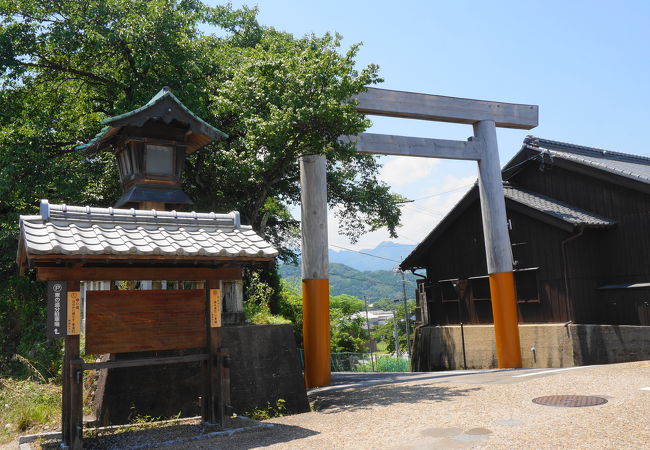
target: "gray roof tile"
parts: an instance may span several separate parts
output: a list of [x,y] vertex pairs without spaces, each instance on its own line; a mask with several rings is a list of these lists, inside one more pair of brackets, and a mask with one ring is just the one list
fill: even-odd
[[135,255],[202,256],[252,258],[273,258],[279,253],[249,227],[239,225],[239,214],[191,213],[133,210],[106,208],[96,208],[62,205],[50,205],[44,200],[41,205],[41,216],[20,216],[21,236],[27,255]]
[[646,183],[650,183],[650,158],[642,156],[623,153],[602,149],[549,140],[532,136],[528,136],[524,141],[524,146],[530,149],[546,152],[552,157],[556,157],[592,167],[614,174]]
[[536,193],[517,188],[510,185],[504,185],[504,196],[509,199],[571,224],[589,227],[609,227],[615,225],[615,221],[592,213],[552,198]]

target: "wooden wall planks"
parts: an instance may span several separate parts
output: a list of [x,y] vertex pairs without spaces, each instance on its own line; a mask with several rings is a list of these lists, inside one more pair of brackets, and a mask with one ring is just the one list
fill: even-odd
[[[576,323],[646,324],[650,319],[650,305],[647,289],[634,289],[596,290],[600,285],[650,282],[650,197],[637,182],[639,189],[632,189],[631,185],[614,183],[616,176],[602,177],[583,169],[576,173],[569,164],[557,162],[552,166],[547,163],[542,172],[538,164],[529,164],[509,180],[524,189],[542,193],[551,197],[616,221],[617,227],[604,230],[585,230],[583,234],[565,245],[567,259],[568,295],[564,280],[565,264],[562,254],[562,241],[578,233],[577,229],[570,232],[551,226],[509,207],[507,214],[512,223],[510,234],[514,256],[519,268],[539,267],[538,276],[540,303],[519,303],[520,322],[526,323],[565,322],[571,320]],[[465,278],[487,274],[478,202],[474,201],[427,250],[428,258],[426,262],[428,281],[433,284],[427,288],[432,323],[446,324],[457,323],[458,304],[442,304],[435,281],[443,279]],[[472,300],[468,295],[461,311],[467,312],[464,323],[486,323],[491,314],[489,302]]]
[[97,354],[163,350],[206,347],[206,310],[204,290],[183,290],[179,291],[161,290],[135,291],[88,291],[86,303],[86,353]]

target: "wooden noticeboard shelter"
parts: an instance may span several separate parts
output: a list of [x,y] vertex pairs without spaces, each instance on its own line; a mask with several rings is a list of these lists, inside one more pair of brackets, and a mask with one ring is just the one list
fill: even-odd
[[[202,361],[206,379],[202,417],[208,422],[223,424],[227,417],[228,389],[227,351],[221,348],[220,338],[222,282],[242,279],[242,264],[272,260],[278,253],[249,227],[238,225],[237,214],[155,212],[148,211],[51,205],[43,202],[41,216],[21,216],[20,256],[23,267],[35,268],[38,281],[47,281],[52,305],[49,309],[49,329],[54,331],[57,317],[56,337],[65,339],[63,407],[63,441],[74,447],[81,445],[82,409],[82,370]],[[88,291],[86,299],[86,353],[98,354],[183,349],[203,349],[192,355],[86,363],[80,359],[80,282],[93,280],[125,281],[134,280],[204,280],[204,290],[128,290]]]
[[[88,151],[110,150],[116,153],[124,194],[118,203],[132,209],[98,208],[41,202],[39,215],[20,217],[18,261],[21,272],[35,270],[37,280],[48,282],[48,337],[65,339],[62,423],[63,443],[74,448],[82,448],[82,374],[88,370],[201,361],[204,376],[202,414],[206,422],[224,425],[228,418],[229,392],[228,352],[221,347],[222,287],[225,281],[241,280],[243,265],[271,261],[279,253],[248,226],[241,225],[238,211],[224,214],[168,211],[164,210],[192,203],[179,186],[185,154],[226,135],[190,113],[166,88],[140,109],[104,121],[107,125],[92,142],[82,147]],[[180,289],[136,290],[118,289],[118,281],[123,286],[134,280],[174,280],[201,281],[204,289],[182,289],[183,282],[178,283]],[[131,358],[87,363],[80,358],[81,308],[85,309],[85,354],[128,353]],[[110,280],[111,291],[86,291],[85,306],[80,303],[80,282]],[[138,357],[138,352],[180,350],[179,355],[160,357]]]

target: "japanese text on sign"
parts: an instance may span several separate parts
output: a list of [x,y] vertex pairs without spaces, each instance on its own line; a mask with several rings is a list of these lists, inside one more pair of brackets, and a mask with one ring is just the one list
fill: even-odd
[[47,335],[48,339],[56,339],[65,337],[67,333],[67,285],[65,281],[48,281],[47,292],[48,299],[47,318]]
[[220,290],[218,289],[210,289],[210,326],[214,328],[215,327],[221,327],[221,322],[222,308]]
[[68,292],[67,297],[68,306],[67,315],[67,331],[68,335],[78,335],[80,332],[81,313],[80,308],[80,291],[74,291],[72,292]]

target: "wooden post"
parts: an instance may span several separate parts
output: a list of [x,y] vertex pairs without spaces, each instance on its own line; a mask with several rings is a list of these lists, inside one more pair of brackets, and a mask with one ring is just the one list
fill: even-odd
[[305,383],[307,387],[328,386],[331,381],[330,354],[329,307],[328,256],[326,158],[322,155],[304,155],[300,158],[302,242],[301,250],[303,301],[303,331],[305,372]]
[[214,279],[206,281],[206,285],[208,290],[210,307],[210,320],[208,348],[209,354],[209,384],[210,384],[207,408],[207,415],[209,423],[217,423],[222,427],[226,426],[227,422],[225,391],[223,379],[223,367],[224,363],[221,346],[221,319],[222,309],[220,285],[220,281]]
[[479,174],[478,182],[490,287],[498,362],[499,368],[518,368],[522,366],[515,287],[514,283],[511,246],[509,236],[497,142],[496,126],[493,120],[482,120],[473,125],[475,137],[483,144],[483,156],[478,162]]
[[231,412],[230,380],[230,354],[226,348],[221,348],[218,354],[218,358],[219,362],[218,369],[220,372],[220,385],[219,394],[218,413],[220,425],[224,428],[228,426]]
[[[72,361],[80,360],[80,351],[79,326],[80,319],[78,310],[76,314],[74,326],[71,328],[71,302],[68,300],[68,321],[67,334],[64,345],[64,365],[62,403],[62,435],[64,444],[74,449],[81,449],[83,436],[83,407],[82,402],[83,384],[83,373],[80,366]],[[74,298],[74,293],[79,294],[80,282],[73,280],[67,280],[68,298]]]
[[73,342],[66,337],[64,340],[64,352],[62,372],[62,409],[61,416],[62,438],[63,445],[70,446],[70,389],[69,378],[70,364],[72,348],[74,348]]
[[[211,385],[210,356],[207,360],[201,363],[202,381],[203,379],[202,393],[200,405],[202,420],[205,423],[211,423],[212,419],[210,411],[211,401]],[[206,317],[205,316],[206,332],[206,348],[205,353],[210,355],[211,325],[211,305],[209,281],[204,282]]]

